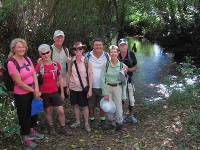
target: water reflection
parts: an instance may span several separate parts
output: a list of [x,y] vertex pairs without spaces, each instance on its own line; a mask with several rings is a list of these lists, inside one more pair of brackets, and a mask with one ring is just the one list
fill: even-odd
[[134,74],[134,78],[136,90],[136,98],[139,99],[153,99],[155,100],[160,99],[161,96],[166,95],[168,96],[166,90],[165,86],[162,84],[165,77],[173,73],[174,68],[173,63],[173,55],[168,53],[164,53],[162,48],[157,44],[146,41],[138,40],[134,38],[129,38],[129,49],[133,49],[132,48],[135,42],[137,50],[135,54],[137,58],[138,64],[138,69],[136,73]]

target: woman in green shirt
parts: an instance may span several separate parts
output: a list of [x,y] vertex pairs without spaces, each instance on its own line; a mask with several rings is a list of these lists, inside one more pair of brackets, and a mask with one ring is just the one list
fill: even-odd
[[110,61],[108,61],[105,65],[103,70],[102,71],[101,77],[102,95],[104,96],[104,100],[111,100],[115,103],[116,107],[116,112],[113,114],[108,114],[109,121],[110,120],[111,120],[113,125],[116,127],[116,130],[121,130],[123,125],[123,120],[122,113],[123,115],[122,104],[122,99],[126,99],[126,83],[125,81],[125,85],[119,78],[120,71],[127,72],[127,66],[118,60],[118,53],[119,55],[118,47],[114,45],[111,45],[109,48]]

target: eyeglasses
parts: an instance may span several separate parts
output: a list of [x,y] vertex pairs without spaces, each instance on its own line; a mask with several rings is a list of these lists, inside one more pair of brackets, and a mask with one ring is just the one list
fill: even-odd
[[84,49],[81,47],[75,48],[75,47],[71,49],[74,51],[82,51]]
[[48,51],[44,53],[40,53],[43,55],[49,54],[51,52],[49,51]]

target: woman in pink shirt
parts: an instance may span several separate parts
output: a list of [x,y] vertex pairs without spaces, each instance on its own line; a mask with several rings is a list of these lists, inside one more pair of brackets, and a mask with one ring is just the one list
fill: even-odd
[[[61,67],[59,63],[51,60],[51,50],[49,45],[45,44],[41,44],[38,49],[41,58],[40,62],[36,65],[36,71],[38,75],[40,74],[42,78],[43,81],[40,86],[40,91],[42,92],[42,96],[41,96],[44,101],[44,106],[49,127],[49,134],[55,134],[55,131],[53,123],[52,114],[52,107],[56,108],[58,114],[58,118],[60,122],[60,128],[59,133],[64,134],[70,134],[70,132],[66,130],[65,123],[65,115],[63,107],[63,103],[65,98],[63,86],[63,81],[61,73]],[[58,83],[61,90],[61,94],[59,94],[58,89]]]
[[[37,120],[37,116],[32,116],[31,118],[31,108],[32,100],[34,97],[39,98],[41,94],[38,87],[38,83],[35,72],[34,67],[30,58],[26,57],[27,45],[26,41],[23,39],[17,38],[13,40],[12,41],[10,45],[10,54],[9,54],[7,66],[9,74],[13,80],[15,84],[13,94],[14,92],[15,104],[15,105],[17,109],[17,113],[19,121],[20,129],[20,133],[22,137],[23,143],[29,147],[33,148],[37,146],[37,144],[32,141],[33,139],[38,138],[43,138],[43,135],[34,130],[33,128],[36,124]],[[15,61],[16,63],[13,62]],[[17,63],[18,65],[15,64]]]
[[[80,42],[76,42],[73,46],[73,51],[75,55],[68,67],[69,69],[67,80],[68,80],[68,95],[70,95],[70,99],[71,105],[75,106],[74,107],[74,111],[76,120],[77,121],[70,126],[73,128],[81,127],[80,126],[80,110],[82,107],[84,117],[85,125],[85,130],[88,132],[92,131],[91,130],[88,121],[89,116],[88,103],[88,99],[86,99],[92,95],[92,67],[90,63],[86,61],[83,55],[84,49],[85,46]],[[85,87],[88,87],[89,90],[86,92],[84,92]]]

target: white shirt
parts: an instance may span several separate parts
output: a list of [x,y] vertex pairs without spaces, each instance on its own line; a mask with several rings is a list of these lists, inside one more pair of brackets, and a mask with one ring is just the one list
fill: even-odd
[[107,61],[107,57],[104,51],[101,56],[98,58],[95,57],[93,53],[93,51],[91,51],[90,54],[89,61],[92,65],[93,77],[93,88],[101,88],[101,72],[104,66],[104,65]]

